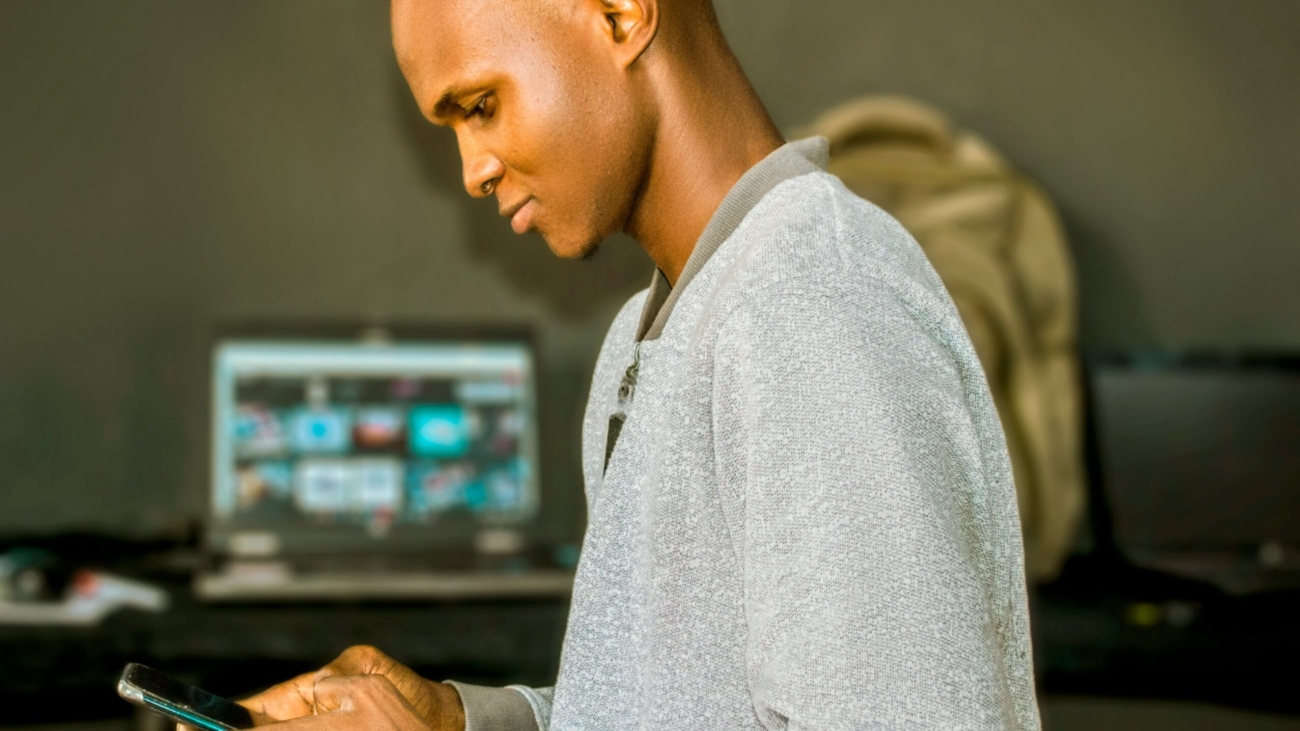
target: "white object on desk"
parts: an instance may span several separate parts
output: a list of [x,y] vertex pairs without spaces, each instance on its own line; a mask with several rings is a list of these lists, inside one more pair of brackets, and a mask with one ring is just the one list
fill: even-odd
[[424,599],[475,599],[567,596],[572,590],[573,572],[560,570],[530,571],[518,573],[492,572],[403,572],[367,574],[339,572],[284,575],[274,571],[256,572],[242,570],[199,575],[194,584],[196,596],[209,601],[403,600]]
[[164,611],[169,603],[169,597],[165,591],[144,583],[100,572],[80,571],[74,577],[66,598],[61,602],[37,602],[23,603],[0,601],[0,625],[42,625],[87,626],[98,624],[111,613],[123,608],[132,608],[156,612]]

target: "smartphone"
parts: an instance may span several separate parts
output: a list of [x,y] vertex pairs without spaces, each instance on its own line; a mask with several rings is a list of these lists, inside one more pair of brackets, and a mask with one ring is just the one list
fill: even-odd
[[118,685],[118,693],[124,700],[151,710],[181,724],[208,731],[232,731],[252,728],[255,722],[248,710],[234,702],[180,682],[158,671],[140,664],[133,663],[126,665]]

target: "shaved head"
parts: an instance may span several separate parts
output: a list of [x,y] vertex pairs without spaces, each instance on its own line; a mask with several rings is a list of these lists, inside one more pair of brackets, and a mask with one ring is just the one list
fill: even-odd
[[[756,106],[741,97],[752,92],[723,38],[710,0],[392,0],[393,41],[399,65],[425,118],[454,130],[459,143],[465,188],[474,197],[493,195],[516,232],[539,231],[556,254],[570,258],[589,257],[604,238],[623,230],[635,235],[653,258],[655,253],[637,231],[648,201],[665,185],[698,185],[699,174],[677,169],[713,149],[724,149]],[[758,103],[762,134],[779,141],[779,136]],[[721,146],[699,137],[701,133],[715,135]],[[771,139],[750,148],[771,147]]]
[[555,254],[572,258],[589,257],[603,238],[624,229],[650,150],[653,115],[642,89],[620,60],[619,47],[598,9],[602,0],[396,0],[393,4],[394,43],[400,65],[426,118],[452,128],[458,136],[466,190],[475,197],[496,194],[502,214],[510,218],[517,233],[540,230]]

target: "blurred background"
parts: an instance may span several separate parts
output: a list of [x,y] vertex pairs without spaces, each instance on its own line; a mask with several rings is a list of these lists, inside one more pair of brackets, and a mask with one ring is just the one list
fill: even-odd
[[[0,4],[0,600],[0,724],[95,729],[149,728],[112,690],[123,662],[142,661],[231,696],[318,666],[354,642],[375,643],[434,678],[543,684],[553,680],[567,603],[563,580],[580,544],[584,521],[578,437],[592,366],[606,328],[625,299],[647,284],[653,266],[632,241],[616,237],[590,262],[557,261],[535,235],[517,239],[488,202],[464,194],[454,136],[422,121],[392,57],[386,3],[367,0],[225,0],[221,2],[4,0]],[[835,141],[833,171],[911,227],[952,289],[987,367],[1014,451],[1031,564],[1036,658],[1046,728],[1300,729],[1300,303],[1300,42],[1300,5],[1288,0],[903,1],[716,0],[730,42],[787,137],[823,132]],[[213,347],[232,339],[266,348],[327,342],[326,361],[357,345],[453,352],[516,348],[527,373],[473,377],[511,383],[523,423],[507,447],[524,519],[461,486],[462,507],[431,523],[371,510],[366,520],[239,526],[214,506],[223,408],[241,419],[256,388],[224,391]],[[302,586],[294,547],[337,534],[336,554],[366,556],[365,565],[327,565],[331,574],[457,575],[467,581]],[[291,374],[305,410],[320,407],[312,383],[342,389],[325,370]],[[429,365],[425,390],[451,377]],[[439,455],[410,441],[411,460]]]

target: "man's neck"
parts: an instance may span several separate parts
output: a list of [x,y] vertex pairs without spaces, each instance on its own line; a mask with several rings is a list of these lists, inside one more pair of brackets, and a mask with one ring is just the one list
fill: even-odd
[[672,74],[660,88],[660,118],[654,151],[645,184],[627,226],[627,233],[636,239],[674,287],[697,242],[725,196],[746,172],[783,144],[782,137],[734,59],[727,56],[704,60],[709,69],[699,69],[699,58],[690,73]]

